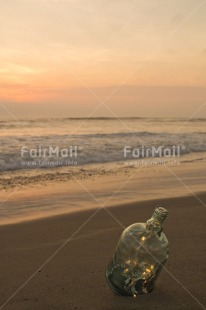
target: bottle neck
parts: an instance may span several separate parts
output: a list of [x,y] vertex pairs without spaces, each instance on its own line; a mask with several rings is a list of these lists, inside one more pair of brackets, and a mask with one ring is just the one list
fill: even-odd
[[164,208],[160,206],[157,206],[153,214],[152,218],[156,221],[161,225],[162,225],[168,214],[168,211]]
[[168,214],[168,211],[164,208],[160,206],[157,206],[155,210],[151,218],[151,219],[148,220],[146,224],[147,229],[152,230],[156,232],[160,232],[162,229],[162,225]]

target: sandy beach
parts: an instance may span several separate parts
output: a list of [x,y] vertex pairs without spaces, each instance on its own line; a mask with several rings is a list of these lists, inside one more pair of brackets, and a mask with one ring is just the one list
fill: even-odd
[[[0,243],[1,285],[1,309],[87,309],[92,310],[145,309],[205,309],[206,304],[204,288],[205,276],[205,260],[206,256],[204,244],[206,235],[205,226],[205,209],[202,203],[206,203],[206,193],[200,193],[197,198],[189,196],[174,198],[156,199],[116,206],[106,209],[102,208],[87,210],[66,215],[56,216],[22,223],[0,226],[1,239]],[[164,230],[170,242],[170,257],[157,283],[156,288],[151,294],[134,298],[116,296],[107,286],[104,275],[105,268],[112,255],[117,242],[123,228],[135,222],[145,222],[151,215],[156,204],[164,205],[169,211],[169,216],[164,226]],[[15,293],[13,297],[6,304],[4,303]]]
[[[0,309],[25,310],[77,309],[100,310],[130,310],[139,309],[143,310],[166,309],[191,310],[206,309],[206,304],[204,288],[205,276],[205,217],[206,197],[205,188],[206,180],[205,167],[206,159],[203,153],[196,152],[177,158],[170,158],[165,164],[161,164],[161,159],[151,158],[141,166],[141,160],[132,161],[132,165],[124,162],[98,163],[73,167],[59,167],[55,169],[6,171],[1,174],[0,183],[0,302]],[[115,247],[124,228],[136,222],[146,222],[152,215],[155,207],[160,204],[169,210],[169,215],[164,225],[164,230],[170,242],[170,254],[169,259],[157,282],[156,289],[151,294],[134,298],[116,296],[108,287],[105,280],[105,269],[113,254]]]
[[33,0],[0,1],[1,20],[0,25],[0,240],[0,310],[206,310],[205,280],[206,276],[206,115],[206,53],[205,34],[206,1],[157,1]]

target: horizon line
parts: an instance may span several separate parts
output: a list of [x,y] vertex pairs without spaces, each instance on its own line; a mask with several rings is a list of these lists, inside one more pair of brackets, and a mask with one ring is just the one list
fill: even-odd
[[[27,117],[16,119],[17,120],[13,119],[0,118],[0,122],[14,121],[18,122],[19,121],[29,120],[33,121],[40,120],[46,120],[44,119],[51,120],[56,120],[60,119],[69,120],[109,120],[128,119],[150,119],[173,120],[185,120],[189,118],[185,117],[161,117],[163,116],[157,117],[159,116],[153,117],[134,116],[122,117],[111,117],[107,116],[93,117],[49,117],[51,116],[46,117],[42,116],[44,117],[32,117],[34,118]],[[199,117],[195,118],[195,117],[187,121],[200,120],[206,120],[206,117]]]

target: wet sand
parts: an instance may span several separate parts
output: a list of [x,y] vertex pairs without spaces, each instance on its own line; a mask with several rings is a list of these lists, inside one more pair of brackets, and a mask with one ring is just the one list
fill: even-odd
[[[206,160],[199,161],[181,162],[181,165],[169,166],[159,165],[151,166],[129,167],[117,162],[118,169],[114,168],[114,165],[107,166],[107,170],[99,166],[95,168],[86,169],[78,175],[63,171],[63,176],[58,172],[52,181],[47,173],[43,179],[39,176],[35,176],[35,183],[32,177],[28,178],[21,177],[17,182],[16,178],[11,178],[9,182],[4,180],[7,187],[7,191],[0,188],[0,225],[5,224],[18,222],[41,218],[46,218],[50,216],[71,213],[96,208],[102,204],[107,207],[154,199],[186,196],[191,193],[204,192],[206,181]],[[20,180],[24,179],[25,184]],[[15,187],[12,185],[15,180]]]

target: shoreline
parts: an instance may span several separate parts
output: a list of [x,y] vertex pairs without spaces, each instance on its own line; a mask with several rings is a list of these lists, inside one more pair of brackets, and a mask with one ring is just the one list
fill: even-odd
[[29,186],[36,186],[40,181],[45,187],[52,183],[59,181],[63,183],[70,181],[74,179],[87,179],[92,176],[101,177],[99,176],[118,174],[122,172],[127,172],[131,169],[136,168],[147,168],[151,169],[163,166],[175,167],[175,166],[179,167],[184,165],[197,164],[206,162],[205,152],[195,152],[197,153],[185,154],[180,156],[168,158],[166,157],[143,158],[133,159],[128,159],[111,162],[104,162],[85,164],[74,166],[72,165],[48,168],[21,169],[17,170],[12,170],[4,171],[0,172],[0,190],[4,191],[8,191],[14,188],[25,188]]
[[99,205],[111,206],[115,206],[148,200],[175,197],[187,196],[192,193],[200,193],[205,191],[206,177],[204,160],[197,162],[193,162],[185,163],[179,166],[169,167],[162,166],[148,167],[132,167],[123,169],[110,171],[101,170],[101,174],[92,173],[86,178],[74,179],[63,181],[48,182],[46,185],[37,178],[38,183],[17,188],[12,188],[8,191],[1,191],[0,196],[0,225],[48,217],[60,214],[67,214],[95,208]]

